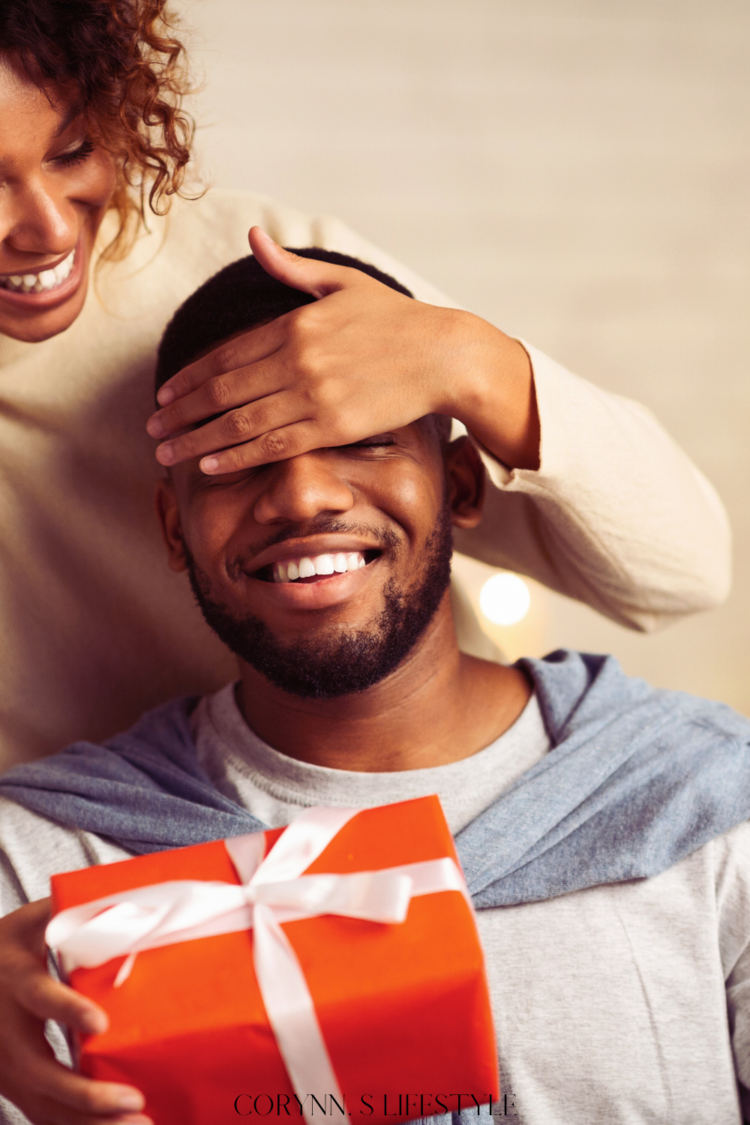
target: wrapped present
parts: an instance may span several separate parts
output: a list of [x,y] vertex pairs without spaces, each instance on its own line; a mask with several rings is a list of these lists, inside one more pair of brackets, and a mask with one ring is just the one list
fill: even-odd
[[77,1048],[80,1071],[88,1076],[136,1085],[146,1096],[146,1112],[160,1125],[236,1125],[239,1116],[355,1118],[376,1125],[488,1104],[499,1097],[496,1050],[482,955],[473,914],[451,836],[436,796],[365,810],[309,808],[286,828],[151,855],[56,876],[52,880],[54,915],[46,935],[72,985],[106,1009],[111,1024],[104,1034],[82,1037]]

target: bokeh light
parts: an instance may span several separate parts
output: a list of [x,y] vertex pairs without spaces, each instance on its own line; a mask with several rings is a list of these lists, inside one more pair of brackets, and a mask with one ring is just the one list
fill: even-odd
[[521,577],[512,573],[493,574],[483,585],[480,594],[480,607],[485,617],[494,624],[507,626],[515,624],[524,618],[530,607],[531,595],[528,587]]

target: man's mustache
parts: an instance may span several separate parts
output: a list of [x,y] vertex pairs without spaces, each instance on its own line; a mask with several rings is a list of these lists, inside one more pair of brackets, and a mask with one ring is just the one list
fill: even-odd
[[374,526],[361,523],[354,523],[335,518],[321,516],[303,523],[285,525],[259,544],[254,545],[251,554],[246,550],[241,552],[227,564],[227,573],[231,579],[236,580],[251,570],[255,559],[269,548],[293,539],[325,534],[346,534],[365,539],[385,553],[395,554],[401,546],[403,538],[390,527]]

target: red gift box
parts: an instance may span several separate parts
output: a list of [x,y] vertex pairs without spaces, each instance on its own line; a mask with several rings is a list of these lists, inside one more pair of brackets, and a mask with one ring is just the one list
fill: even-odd
[[[477,1106],[499,1098],[496,1050],[482,955],[472,910],[457,868],[451,889],[413,891],[403,922],[387,923],[333,913],[314,913],[274,925],[291,945],[314,1006],[314,1017],[339,1087],[295,1090],[270,1020],[253,961],[253,943],[262,941],[257,904],[254,926],[185,940],[184,934],[161,936],[163,944],[97,964],[83,958],[69,974],[71,985],[106,1009],[111,1023],[106,1033],[80,1039],[80,1072],[91,1077],[136,1085],[146,1096],[146,1111],[158,1125],[228,1125],[243,1116],[357,1118],[375,1125]],[[77,908],[95,913],[94,927],[106,919],[104,897],[163,893],[174,886],[235,895],[248,879],[237,856],[245,848],[272,863],[275,843],[292,828],[154,854],[52,877],[54,914]],[[413,872],[458,864],[453,842],[436,796],[354,812],[311,861],[302,860],[297,887],[320,884],[305,877],[376,872],[392,880],[392,870],[415,865]],[[294,973],[271,972],[268,987],[292,987]],[[341,816],[341,810],[308,810],[292,827],[318,816]],[[50,923],[50,944],[66,947],[52,938],[67,914]]]

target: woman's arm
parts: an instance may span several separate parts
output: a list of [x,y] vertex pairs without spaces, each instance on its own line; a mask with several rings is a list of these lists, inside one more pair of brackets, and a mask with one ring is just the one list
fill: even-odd
[[[496,448],[506,439],[498,424],[506,404],[485,410],[485,429],[470,431],[485,447],[484,461],[494,487],[488,488],[483,521],[474,531],[456,535],[458,550],[496,566],[523,573],[633,629],[650,632],[691,613],[715,607],[727,598],[731,582],[731,532],[726,512],[714,488],[649,410],[639,403],[611,393],[575,375],[524,341],[523,346],[532,366],[541,469]],[[398,278],[422,302],[449,308],[457,306],[444,294],[334,218],[316,220],[316,244],[360,257]],[[495,425],[494,445],[486,427]]]
[[495,488],[488,489],[483,522],[476,530],[456,532],[456,549],[496,566],[525,573],[549,587],[585,603],[623,625],[649,632],[694,611],[715,607],[727,597],[731,580],[731,532],[724,508],[712,486],[648,410],[639,403],[607,392],[572,374],[533,347],[524,344],[533,366],[541,433],[539,469],[510,469],[485,449],[482,457]]
[[[315,241],[361,257],[398,276],[423,300],[411,301],[355,270],[288,255],[256,229],[250,241],[254,252],[273,276],[318,298],[317,302],[221,347],[174,377],[160,392],[161,409],[150,422],[150,432],[163,440],[157,456],[165,464],[200,455],[207,472],[224,472],[293,455],[324,445],[344,444],[401,425],[430,412],[450,414],[462,422],[489,455],[486,460],[493,482],[482,526],[456,543],[461,552],[525,573],[631,627],[648,630],[689,612],[717,604],[728,592],[730,564],[729,528],[720,500],[685,455],[644,408],[586,383],[472,314],[438,303],[440,295],[332,221],[315,232]],[[181,437],[172,437],[185,425],[219,413],[223,416]]]

